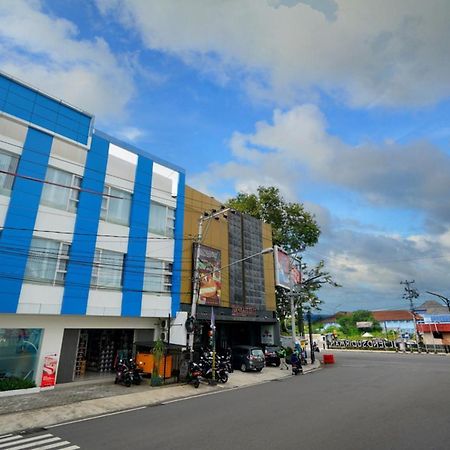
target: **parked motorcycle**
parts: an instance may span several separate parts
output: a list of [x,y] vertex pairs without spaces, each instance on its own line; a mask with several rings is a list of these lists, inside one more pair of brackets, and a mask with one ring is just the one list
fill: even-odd
[[141,376],[142,369],[140,369],[133,359],[129,359],[129,370],[131,375],[132,383],[136,385],[140,385],[142,381],[142,374]]
[[133,381],[132,373],[129,368],[128,366],[123,359],[120,359],[116,367],[116,375],[114,383],[117,384],[122,384],[126,386],[126,387],[130,387]]
[[189,362],[186,380],[189,384],[193,384],[194,388],[198,388],[200,384],[200,379],[202,375],[202,371],[201,367],[197,364],[195,362],[191,361],[192,362]]
[[[200,357],[200,361],[199,365],[202,371],[202,377],[208,381],[213,379],[213,372],[212,368],[213,364],[213,358],[211,353],[206,353]],[[216,355],[215,366],[215,380],[222,383],[226,383],[228,380],[228,375],[227,364],[225,360],[220,356]]]

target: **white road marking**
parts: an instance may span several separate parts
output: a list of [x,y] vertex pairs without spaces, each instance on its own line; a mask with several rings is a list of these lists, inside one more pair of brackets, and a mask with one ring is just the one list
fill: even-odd
[[142,407],[138,407],[120,411],[113,412],[91,417],[65,422],[47,426],[44,428],[49,429],[67,425],[93,420],[114,415],[127,413],[130,412],[147,408],[147,406],[140,406]]

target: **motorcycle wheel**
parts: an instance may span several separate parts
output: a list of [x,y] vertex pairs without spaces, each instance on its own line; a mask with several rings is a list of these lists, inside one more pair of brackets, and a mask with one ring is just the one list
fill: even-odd
[[200,384],[199,380],[198,379],[193,382],[194,388],[198,388]]
[[226,373],[221,373],[219,377],[219,381],[225,384],[228,380],[228,374]]
[[118,384],[119,380],[117,376],[114,381],[114,384]]
[[131,383],[132,384],[130,379],[128,377],[124,382],[126,387],[131,387]]

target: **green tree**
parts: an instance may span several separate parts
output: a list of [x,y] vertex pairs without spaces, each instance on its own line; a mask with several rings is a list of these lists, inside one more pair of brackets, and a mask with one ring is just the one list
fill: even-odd
[[312,214],[306,211],[303,205],[299,203],[286,202],[281,195],[278,188],[274,187],[266,187],[260,186],[257,190],[257,194],[238,193],[236,197],[228,200],[227,205],[237,211],[245,213],[262,220],[272,226],[273,241],[274,245],[282,246],[287,252],[297,251],[307,246],[312,246],[316,244],[320,235],[320,229]]
[[364,310],[357,310],[350,314],[343,315],[337,318],[337,322],[340,326],[342,333],[347,336],[355,336],[361,334],[361,330],[357,326],[357,322],[372,322],[372,326],[370,328],[371,331],[382,331],[382,328],[379,322],[374,319],[373,315],[370,311]]

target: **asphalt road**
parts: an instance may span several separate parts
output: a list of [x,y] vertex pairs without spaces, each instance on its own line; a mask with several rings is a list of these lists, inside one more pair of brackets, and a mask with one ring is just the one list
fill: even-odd
[[347,352],[338,352],[336,356],[336,364],[307,375],[288,378],[242,389],[232,390],[134,411],[57,427],[46,431],[83,449],[97,450],[102,449],[184,449],[291,449],[376,450],[397,449],[450,449],[450,358],[442,356]]

